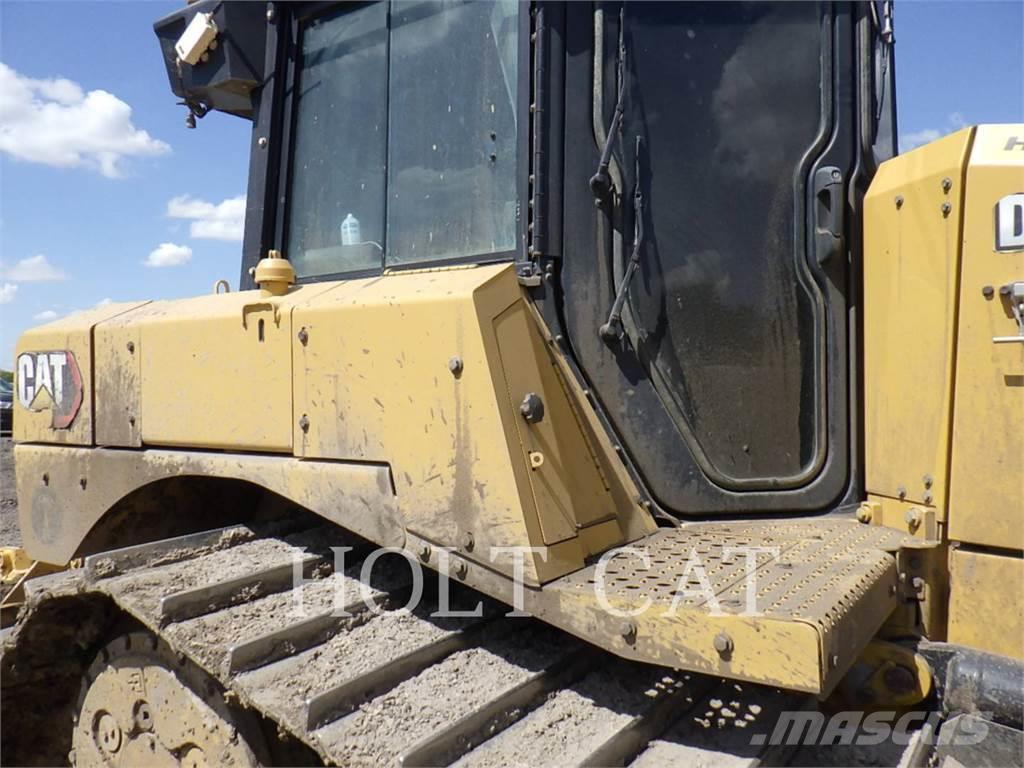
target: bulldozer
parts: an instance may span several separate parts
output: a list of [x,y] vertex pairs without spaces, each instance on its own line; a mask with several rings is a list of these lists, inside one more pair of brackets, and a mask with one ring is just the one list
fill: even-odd
[[890,2],[240,2],[199,0],[154,24],[170,84],[192,127],[218,111],[253,123],[239,282],[193,298],[108,304],[27,331],[17,343],[14,424],[18,512],[26,552],[47,573],[21,582],[22,606],[2,645],[2,756],[4,764],[141,765],[764,765],[851,759],[779,735],[779,723],[823,723],[828,713],[897,714],[909,741],[902,764],[1020,765],[1024,640],[1024,125],[978,125],[897,154],[893,10]]

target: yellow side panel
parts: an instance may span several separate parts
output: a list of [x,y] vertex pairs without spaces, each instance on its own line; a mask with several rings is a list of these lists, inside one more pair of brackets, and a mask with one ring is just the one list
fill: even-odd
[[[521,455],[513,455],[510,446],[517,446],[512,410],[500,368],[489,357],[497,348],[491,321],[522,298],[510,264],[468,269],[405,272],[372,279],[348,281],[294,311],[294,331],[305,330],[306,343],[295,343],[295,452],[297,456],[388,463],[392,473],[399,508],[409,531],[437,544],[459,543],[464,556],[486,562],[494,555],[493,567],[510,573],[513,555],[493,553],[491,547],[542,545],[536,504],[529,491],[529,470]],[[526,580],[542,581],[583,565],[583,552],[574,539],[545,561],[526,559]]]
[[[88,445],[93,442],[93,328],[99,323],[144,305],[145,301],[121,304],[109,304],[81,312],[28,331],[19,338],[16,349],[15,370],[15,404],[13,436],[16,441]],[[80,400],[74,408],[73,418],[67,426],[54,427],[53,390],[70,391],[73,386],[80,390]],[[45,379],[36,375],[39,355],[69,353],[61,358],[59,365],[49,367]],[[76,371],[77,382],[73,382],[72,370]]]
[[951,586],[948,633],[948,641],[986,651],[1024,660],[1024,605],[1018,598],[1024,588],[1024,559],[991,554],[954,550],[951,556]]
[[866,479],[868,492],[936,507],[940,519],[944,519],[948,489],[947,475],[954,363],[954,349],[964,171],[974,129],[966,129],[882,164],[865,200],[864,297]]
[[508,407],[516,411],[529,393],[542,394],[543,418],[534,424],[518,418],[515,423],[524,462],[531,465],[530,480],[546,545],[575,536],[578,527],[616,518],[616,510],[591,448],[586,439],[536,325],[523,302],[518,302],[495,319],[494,326],[509,400]]
[[[1024,279],[1024,247],[996,250],[996,207],[1001,199],[1024,192],[1024,125],[978,126],[967,176],[967,207],[965,211],[953,434],[949,535],[952,540],[1024,550],[1024,343],[993,343],[993,337],[1013,337],[1019,329],[1009,310],[1009,297],[1000,296],[1000,287]],[[1015,224],[1011,207],[1007,226]]]
[[185,300],[150,304],[140,315],[132,318],[139,328],[141,377],[141,440],[148,445],[184,446],[223,449],[291,452],[292,426],[291,310],[294,305],[328,289],[331,285],[299,286],[282,297],[267,297],[256,291],[209,295]]
[[132,322],[133,314],[127,314],[99,325],[94,329],[95,391],[95,441],[98,446],[140,447],[142,442],[141,427],[141,348],[139,327]]

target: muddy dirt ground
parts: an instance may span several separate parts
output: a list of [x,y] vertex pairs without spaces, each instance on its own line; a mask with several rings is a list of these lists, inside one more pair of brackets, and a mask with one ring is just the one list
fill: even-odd
[[15,488],[13,458],[13,441],[7,437],[0,439],[0,546],[13,546],[20,545],[21,539],[17,521],[17,506]]

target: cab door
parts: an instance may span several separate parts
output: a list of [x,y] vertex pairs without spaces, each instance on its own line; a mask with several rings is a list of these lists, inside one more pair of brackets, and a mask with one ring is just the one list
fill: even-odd
[[[654,502],[674,515],[820,509],[839,502],[851,484],[851,314],[855,302],[850,233],[857,231],[849,201],[859,170],[853,8],[814,3],[629,3],[596,11],[593,20],[570,10],[570,24],[590,25],[598,72],[569,57],[566,85],[569,100],[588,76],[597,99],[591,125],[566,106],[566,137],[590,132],[595,142],[566,142],[566,238],[562,278],[565,324],[580,365]],[[623,118],[612,140],[611,172],[617,192],[597,208],[585,180],[596,166],[622,81]],[[612,343],[598,334],[626,277],[630,253],[637,253],[638,269],[625,292],[622,337]],[[568,231],[585,220],[592,231]]]

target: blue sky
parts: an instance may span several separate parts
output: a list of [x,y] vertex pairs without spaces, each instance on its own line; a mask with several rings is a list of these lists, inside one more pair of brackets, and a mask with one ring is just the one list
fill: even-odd
[[[216,279],[227,278],[235,286],[239,270],[241,197],[245,191],[250,123],[214,112],[189,131],[184,124],[185,112],[170,93],[152,25],[156,19],[181,7],[181,2],[1,2],[0,7],[0,367],[10,368],[16,336],[34,324],[109,300],[180,297],[208,292]],[[933,2],[906,0],[897,2],[895,16],[900,133],[904,149],[976,122],[1024,122],[1024,2]]]

